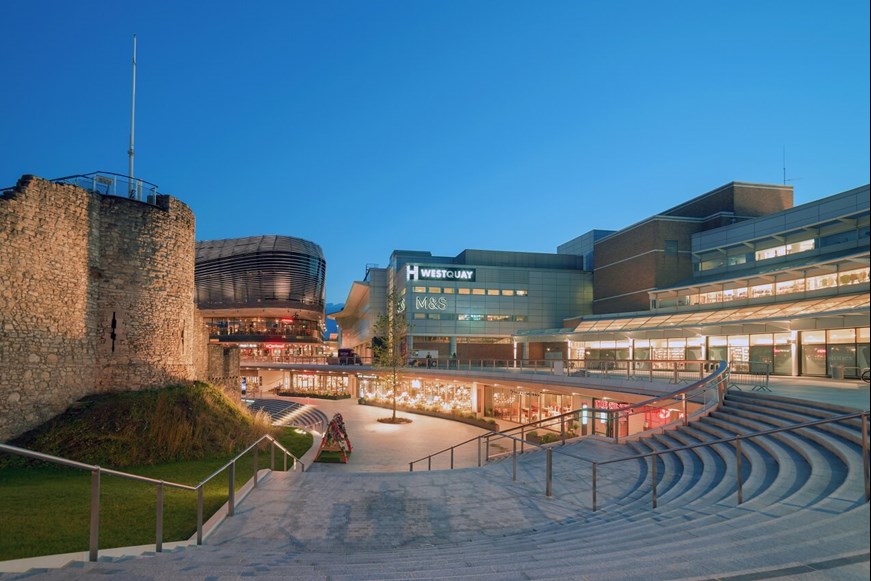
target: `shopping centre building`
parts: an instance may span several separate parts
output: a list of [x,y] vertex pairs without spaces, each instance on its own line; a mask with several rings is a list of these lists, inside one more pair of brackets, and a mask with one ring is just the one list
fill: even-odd
[[[687,360],[724,359],[737,368],[753,368],[781,375],[856,377],[869,363],[869,189],[867,185],[793,208],[782,186],[752,186],[763,207],[789,206],[754,217],[728,215],[740,209],[723,204],[722,188],[600,239],[595,245],[594,314],[567,319],[562,329],[518,331],[513,339],[520,344],[546,344],[553,350],[562,348],[569,360]],[[687,211],[694,207],[708,207],[707,214]],[[629,306],[624,312],[615,312],[614,304]],[[649,233],[671,229],[667,237]],[[735,193],[742,184],[731,184]],[[734,193],[725,199],[739,200]],[[641,245],[646,238],[654,244]]]
[[[589,313],[593,299],[592,274],[584,269],[582,255],[466,250],[454,257],[434,256],[429,252],[396,250],[392,253],[388,268],[369,267],[365,280],[354,283],[342,311],[330,315],[339,322],[341,347],[353,349],[364,358],[370,356],[375,320],[386,309],[388,293],[395,292],[400,297],[408,327],[407,348],[410,359],[441,358],[510,360],[528,355],[515,352],[512,334],[520,330],[533,330],[561,325],[567,317]],[[535,355],[545,359],[543,352]]]
[[425,353],[435,358],[530,360],[566,360],[578,364],[606,360],[694,360],[717,359],[782,375],[855,376],[869,364],[869,189],[867,185],[795,207],[791,186],[732,182],[616,232],[593,230],[558,247],[556,255],[466,250],[456,257],[436,257],[427,252],[394,251],[387,268],[370,268],[364,281],[354,282],[343,310],[334,315],[341,327],[340,346],[370,355],[374,320],[385,311],[389,288],[403,294],[409,328],[408,354]]
[[258,356],[278,356],[303,360],[322,356],[324,347],[325,299],[325,283],[326,263],[320,246],[307,240],[286,236],[270,235],[196,242],[195,277],[196,301],[209,329],[210,341],[240,346],[243,359]]

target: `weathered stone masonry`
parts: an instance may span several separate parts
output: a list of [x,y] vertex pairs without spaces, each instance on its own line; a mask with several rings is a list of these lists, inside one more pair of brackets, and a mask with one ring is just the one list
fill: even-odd
[[0,196],[0,441],[4,441],[63,411],[69,404],[87,394],[112,390],[137,390],[208,376],[207,333],[194,305],[195,217],[189,208],[171,196],[157,195],[156,205],[92,193],[72,185],[60,184],[25,175],[14,189]]

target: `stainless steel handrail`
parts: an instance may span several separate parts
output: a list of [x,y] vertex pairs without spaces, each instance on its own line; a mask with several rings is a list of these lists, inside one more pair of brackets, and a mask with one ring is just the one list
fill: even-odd
[[137,475],[121,471],[83,463],[6,444],[0,443],[0,451],[48,462],[76,469],[91,471],[91,502],[89,532],[89,561],[96,561],[98,557],[99,541],[100,485],[101,475],[105,474],[154,485],[157,489],[155,552],[161,552],[163,541],[163,488],[167,487],[197,492],[197,546],[203,543],[203,489],[207,483],[229,468],[228,499],[228,516],[233,516],[235,511],[235,466],[237,461],[250,451],[254,450],[254,466],[253,487],[258,487],[258,463],[257,448],[262,441],[267,440],[271,442],[271,470],[275,471],[275,448],[283,451],[284,471],[287,471],[287,456],[293,459],[292,470],[296,470],[297,462],[301,467],[301,472],[305,472],[305,464],[271,436],[266,433],[220,468],[194,486]]
[[[560,436],[563,444],[566,440],[565,419],[574,421],[582,414],[590,414],[594,417],[605,414],[607,425],[618,425],[621,418],[628,418],[637,413],[643,413],[647,408],[656,407],[655,403],[679,400],[682,406],[682,415],[676,420],[659,428],[665,428],[679,423],[686,425],[691,415],[688,410],[688,402],[698,393],[707,394],[709,385],[716,389],[716,398],[711,400],[704,398],[700,409],[694,413],[704,413],[711,407],[721,404],[728,386],[729,368],[725,362],[719,361],[713,373],[701,380],[684,386],[677,390],[639,402],[618,410],[601,408],[581,408],[497,432],[491,431],[410,462],[409,471],[414,471],[415,464],[426,461],[430,470],[433,458],[449,452],[451,454],[450,469],[454,469],[454,451],[458,448],[474,442],[478,443],[479,455],[478,466],[482,464],[480,450],[482,440],[486,440],[489,446],[491,439],[507,437],[514,433],[520,432],[521,438],[521,454],[525,444],[524,435],[533,428],[548,428],[548,425],[560,424]],[[620,438],[618,430],[614,430],[614,441],[618,443]],[[595,435],[595,423],[592,435]]]

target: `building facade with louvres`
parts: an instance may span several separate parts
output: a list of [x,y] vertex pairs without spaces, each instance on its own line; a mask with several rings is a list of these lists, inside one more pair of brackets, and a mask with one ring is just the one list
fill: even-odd
[[298,357],[303,358],[323,356],[326,263],[320,246],[310,241],[289,236],[265,235],[241,238],[203,241],[196,242],[195,283],[197,304],[208,326],[211,341],[240,345],[243,357],[264,356]]

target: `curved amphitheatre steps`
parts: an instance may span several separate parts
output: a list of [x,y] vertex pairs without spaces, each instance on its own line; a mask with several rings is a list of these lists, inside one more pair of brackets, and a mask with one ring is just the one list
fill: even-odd
[[[590,465],[554,452],[554,498],[544,498],[544,454],[537,450],[519,457],[517,482],[511,482],[512,463],[509,457],[482,467],[450,471],[383,474],[273,473],[261,487],[290,500],[288,519],[279,529],[243,531],[242,519],[228,519],[204,545],[136,559],[107,559],[105,564],[79,564],[45,572],[45,578],[67,579],[89,574],[96,567],[122,572],[130,578],[178,577],[180,571],[202,578],[253,574],[298,579],[591,579],[711,579],[746,574],[755,579],[833,573],[839,578],[867,578],[869,555],[869,506],[864,497],[859,421],[849,424],[755,437],[742,442],[744,504],[737,504],[736,457],[732,443],[666,454],[657,466],[658,508],[651,509],[650,461],[632,460],[599,468],[599,511],[591,512]],[[584,457],[614,458],[668,449],[851,411],[744,392],[730,392],[721,410],[686,427],[619,445],[596,439],[571,442],[557,448]],[[239,515],[259,509],[240,505]],[[342,490],[354,490],[357,497],[342,496]]]
[[329,419],[321,410],[316,407],[291,401],[275,399],[254,399],[247,405],[253,412],[262,411],[270,415],[274,425],[290,426],[321,433],[325,431],[329,423]]

